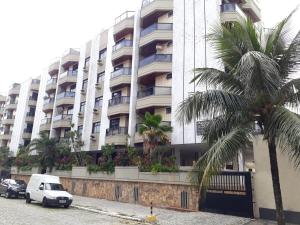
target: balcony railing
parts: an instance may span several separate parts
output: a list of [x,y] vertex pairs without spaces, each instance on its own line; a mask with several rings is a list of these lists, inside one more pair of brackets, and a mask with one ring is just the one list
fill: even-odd
[[72,116],[74,115],[70,114],[60,114],[58,115],[57,115],[53,117],[53,121],[66,120],[72,120]]
[[47,81],[47,85],[52,84],[56,84],[57,82],[57,78],[52,78]]
[[27,112],[26,115],[28,117],[34,117],[35,115],[35,113],[31,112]]
[[7,116],[3,118],[5,119],[15,119],[15,116],[13,115],[7,115]]
[[49,98],[44,100],[44,105],[52,103],[54,103],[54,98]]
[[68,71],[61,74],[60,77],[61,78],[69,76],[77,76],[78,72],[77,70],[73,71]]
[[22,131],[24,131],[24,133],[32,133],[32,128],[26,128]]
[[149,56],[143,59],[139,62],[139,66],[140,68],[147,65],[152,63],[155,62],[172,62],[172,54],[155,54],[150,56]]
[[30,95],[29,100],[33,101],[37,101],[38,99],[38,97],[36,96],[31,96]]
[[113,52],[118,50],[124,47],[132,47],[133,45],[133,41],[131,40],[127,40],[125,39],[113,46],[112,50]]
[[166,87],[152,86],[154,87],[149,87],[144,90],[138,91],[138,93],[137,97],[139,98],[143,98],[149,96],[154,96],[152,95],[158,96],[167,95],[171,95],[172,89],[171,87]]
[[171,23],[155,23],[146,28],[141,31],[141,37],[143,37],[157,30],[173,30],[173,24]]
[[128,133],[128,127],[117,127],[113,128],[110,128],[106,130],[106,136],[122,135],[127,135]]
[[52,122],[52,118],[44,118],[41,120],[41,124],[50,124]]
[[111,73],[111,78],[113,78],[123,75],[131,75],[132,71],[132,69],[130,68],[122,68],[120,69],[115,71]]
[[68,98],[72,98],[75,97],[75,92],[63,92],[58,94],[57,93],[56,99]]
[[244,13],[236,3],[225,3],[220,6],[221,8],[221,12],[239,12],[240,14],[244,14]]
[[131,17],[135,15],[133,14],[136,12],[132,11],[127,11],[123,13],[115,19],[115,25],[126,19]]
[[121,96],[119,97],[115,97],[109,100],[109,106],[113,106],[121,104],[129,104],[130,100],[130,97],[128,96]]

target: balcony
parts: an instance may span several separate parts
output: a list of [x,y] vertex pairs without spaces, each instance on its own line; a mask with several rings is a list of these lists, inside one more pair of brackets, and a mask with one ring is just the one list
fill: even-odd
[[54,103],[54,98],[49,98],[45,100],[44,99],[43,112],[46,112],[53,111]]
[[0,140],[10,140],[11,139],[12,131],[4,131],[4,133],[2,134],[0,134]]
[[5,107],[6,110],[16,110],[17,108],[17,103],[18,105],[17,101],[9,101],[7,105]]
[[130,97],[128,96],[121,96],[119,97],[115,97],[110,100],[109,99],[108,112],[107,111],[108,116],[123,114],[129,114],[129,107]]
[[133,33],[134,25],[134,12],[130,11],[126,11],[126,12],[122,14],[118,17],[115,19],[114,32],[114,39],[117,40],[127,35],[128,34]]
[[72,84],[77,82],[77,77],[78,71],[67,71],[63,73],[59,76],[58,85],[67,85]]
[[222,23],[229,22],[240,22],[247,19],[246,15],[245,14],[236,3],[225,3],[220,6],[221,8],[221,21]]
[[63,55],[61,59],[61,66],[65,68],[66,68],[79,61],[80,52],[74,49],[70,49],[66,51]]
[[172,54],[155,54],[150,56],[149,56],[140,61],[139,65],[138,76],[139,78],[150,74],[161,73],[165,73],[172,72]]
[[127,144],[128,132],[128,127],[118,127],[116,128],[111,128],[106,130],[106,138],[105,143],[108,144],[121,145],[125,145]]
[[8,96],[15,95],[19,95],[21,85],[17,83],[13,84],[8,92]]
[[52,78],[47,81],[45,92],[46,91],[47,93],[51,93],[55,92],[57,84],[57,78]]
[[13,115],[9,115],[3,118],[5,119],[2,120],[2,124],[5,125],[13,125],[14,124],[15,116]]
[[173,0],[143,0],[142,5],[141,14],[141,18],[143,18],[155,13],[160,12],[165,12],[173,10]]
[[23,132],[22,137],[24,139],[31,139],[32,129],[25,128]]
[[173,38],[173,24],[171,23],[155,23],[150,26],[142,30],[141,33],[140,44],[139,42],[140,47],[144,46],[154,41],[165,41],[172,40]]
[[132,69],[130,68],[122,68],[120,69],[115,71],[111,73],[110,86],[110,88],[122,87],[123,86],[132,84],[131,83],[131,77]]
[[25,121],[26,122],[33,123],[34,121],[34,119],[35,113],[29,112],[26,114]]
[[36,106],[37,102],[37,98],[39,97],[36,96],[30,96],[28,101],[28,105],[31,106]]
[[39,89],[40,84],[40,80],[38,79],[32,79],[32,80],[31,84],[30,89],[34,91],[38,91]]
[[243,4],[242,5],[242,9],[251,17],[254,22],[257,22],[261,20],[261,10],[258,5],[258,2],[255,0],[244,0],[247,2]]
[[160,107],[171,106],[172,99],[171,96],[172,91],[171,87],[162,87],[156,86],[154,87],[150,87],[144,90],[142,90],[138,92],[136,108],[138,110],[151,107]]
[[54,62],[48,67],[48,74],[51,76],[58,74],[60,61],[58,60]]
[[64,92],[57,94],[56,99],[56,106],[68,105],[72,105],[74,104],[75,92]]
[[67,128],[71,127],[72,119],[72,115],[70,114],[61,114],[59,115],[58,115],[54,117],[53,118],[53,122],[52,126],[54,129],[61,128]]
[[45,118],[41,121],[40,130],[41,132],[46,131],[50,131],[51,127],[51,123],[52,119],[50,118]]
[[113,46],[112,53],[112,61],[114,61],[118,59],[124,59],[129,57],[132,56],[132,52],[133,50],[132,45],[133,47],[133,41],[131,40],[127,40],[125,39]]

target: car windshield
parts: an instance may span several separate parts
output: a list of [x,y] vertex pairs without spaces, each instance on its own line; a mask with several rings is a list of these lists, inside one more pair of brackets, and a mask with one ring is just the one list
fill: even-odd
[[22,180],[15,180],[15,183],[19,185],[26,185],[26,183]]
[[60,191],[64,191],[64,189],[62,185],[61,184],[53,183],[45,183],[45,190],[49,190]]

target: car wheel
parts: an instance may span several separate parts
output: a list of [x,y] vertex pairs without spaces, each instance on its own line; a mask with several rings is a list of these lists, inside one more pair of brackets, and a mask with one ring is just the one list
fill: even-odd
[[28,194],[24,197],[26,198],[26,203],[30,204],[31,203],[30,194]]
[[63,208],[69,208],[70,205],[68,204],[63,206],[65,207]]
[[48,206],[47,201],[47,199],[45,197],[42,202],[42,206],[45,207],[47,207]]
[[5,198],[7,198],[7,199],[11,197],[10,193],[9,192],[5,192]]

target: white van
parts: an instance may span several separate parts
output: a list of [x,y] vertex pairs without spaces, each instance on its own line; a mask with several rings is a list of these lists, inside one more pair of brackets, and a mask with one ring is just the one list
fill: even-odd
[[44,207],[51,206],[63,206],[67,209],[71,204],[73,200],[73,196],[66,191],[65,191],[63,187],[60,182],[59,177],[55,176],[40,174],[32,174],[26,189],[26,203],[31,203],[31,201],[34,201],[41,202]]

